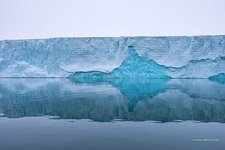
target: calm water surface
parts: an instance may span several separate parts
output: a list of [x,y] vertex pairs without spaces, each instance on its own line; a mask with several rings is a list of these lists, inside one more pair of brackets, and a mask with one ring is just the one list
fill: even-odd
[[185,149],[224,150],[225,144],[225,84],[204,79],[184,79],[180,80],[176,79],[164,80],[157,79],[115,80],[103,82],[73,81],[66,79],[17,78],[2,78],[0,81],[0,150],[55,150],[94,149],[99,150],[114,149],[144,150]]

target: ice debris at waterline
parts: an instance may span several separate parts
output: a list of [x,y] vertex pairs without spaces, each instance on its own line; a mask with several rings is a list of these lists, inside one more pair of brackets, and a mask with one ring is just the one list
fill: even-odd
[[[220,35],[218,36],[192,36],[156,37],[106,37],[84,38],[59,38],[45,39],[23,40],[8,40],[0,41],[0,77],[68,77],[74,74],[83,72],[103,75],[103,72],[112,78],[123,78],[124,76],[132,78],[138,74],[140,78],[163,78],[167,77],[178,78],[207,78],[221,73],[225,73],[225,35]],[[135,50],[132,55],[130,51],[131,46]]]

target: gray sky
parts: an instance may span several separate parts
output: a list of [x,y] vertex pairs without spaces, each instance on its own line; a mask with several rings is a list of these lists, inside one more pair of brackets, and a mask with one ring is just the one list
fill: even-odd
[[174,35],[210,35],[208,34],[218,35],[225,34],[225,0],[0,0],[0,39],[21,39],[38,38],[61,37],[112,36],[151,36]]

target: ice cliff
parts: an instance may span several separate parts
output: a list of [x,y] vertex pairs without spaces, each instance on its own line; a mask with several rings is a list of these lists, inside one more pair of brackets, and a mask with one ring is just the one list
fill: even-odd
[[110,37],[88,38],[58,38],[46,39],[24,40],[8,40],[0,41],[0,77],[62,77],[77,76],[81,77],[94,76],[102,78],[132,78],[136,77],[141,78],[163,78],[167,77],[176,78],[206,78],[220,74],[225,72],[225,36],[221,35],[222,36],[199,36],[149,37]]

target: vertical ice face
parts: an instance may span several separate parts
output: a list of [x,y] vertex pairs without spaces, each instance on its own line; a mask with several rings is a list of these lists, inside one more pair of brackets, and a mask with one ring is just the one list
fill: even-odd
[[0,63],[0,77],[32,77],[36,76],[40,77],[44,76],[55,77],[64,77],[68,76],[71,72],[84,71],[89,71],[94,70],[107,72],[120,65],[124,58],[123,57],[128,54],[124,49],[125,43],[124,39],[118,38],[55,38],[57,39],[35,40],[23,40],[5,41],[1,41],[0,57],[2,61]]
[[173,67],[180,67],[184,66],[189,62],[193,60],[210,59],[215,59],[218,57],[225,56],[225,36],[203,36],[185,37],[176,37],[130,37],[127,43],[129,45],[133,45],[136,49],[139,55],[146,55],[151,59],[162,65]]
[[75,79],[78,80],[85,80],[83,79],[98,81],[103,81],[105,80],[118,78],[121,79],[128,79],[147,78],[161,78],[166,79],[171,78],[167,75],[168,69],[168,68],[164,66],[158,64],[152,60],[149,60],[148,58],[141,56],[139,56],[133,46],[128,46],[128,55],[121,64],[120,66],[114,69],[110,72],[109,73],[101,72],[95,72],[91,71],[87,72],[76,72],[72,75],[70,77]]
[[221,84],[225,84],[225,73],[221,73],[213,76],[210,76],[209,79],[216,82]]
[[[116,37],[82,38],[61,38],[29,40],[10,40],[0,41],[0,77],[67,77],[76,72],[102,72],[109,73],[116,69],[119,72],[118,68],[124,67],[128,68],[125,74],[131,78],[135,75],[131,70],[141,71],[142,77],[149,77],[149,72],[153,72],[157,74],[158,77],[164,75],[176,78],[207,78],[214,75],[225,72],[225,36],[200,36],[188,37],[184,36],[178,37]],[[129,56],[129,46],[133,46],[137,57],[140,61],[139,65],[133,61],[128,62],[127,59]],[[121,76],[122,74],[115,73],[114,76]],[[143,63],[143,60],[148,63]]]
[[[0,51],[0,64],[3,60],[3,55],[2,51]],[[3,41],[0,41],[0,50],[2,49],[3,45]]]

